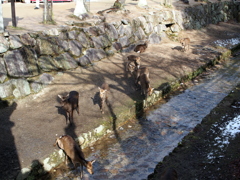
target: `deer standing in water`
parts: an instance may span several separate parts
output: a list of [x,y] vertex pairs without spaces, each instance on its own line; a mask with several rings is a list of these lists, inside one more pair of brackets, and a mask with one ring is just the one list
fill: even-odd
[[187,46],[189,51],[190,42],[190,39],[188,38],[182,38],[184,39],[180,39],[180,42],[183,47],[183,51],[186,51],[186,48]]
[[147,49],[149,41],[147,41],[143,44],[140,44],[135,47],[134,50],[134,51],[138,53],[142,53],[145,52],[146,48]]
[[109,85],[107,83],[103,83],[101,87],[102,88],[98,87],[99,91],[100,101],[100,109],[102,113],[103,115],[104,113],[104,109],[103,111],[105,101],[107,103],[109,102],[107,102],[108,100],[108,93],[110,90]]
[[79,93],[76,91],[71,91],[67,96],[63,96],[59,95],[58,96],[61,100],[61,104],[63,108],[67,113],[68,114],[68,118],[66,119],[69,119],[70,124],[73,123],[73,112],[75,108],[77,112],[79,115]]
[[154,88],[151,88],[150,83],[149,73],[149,69],[146,67],[142,67],[144,68],[141,68],[137,70],[135,70],[135,83],[137,86],[139,81],[140,81],[141,91],[141,95],[142,93],[145,97],[145,98],[151,95],[152,95]]
[[85,160],[83,153],[81,150],[81,148],[79,146],[71,136],[67,135],[62,135],[56,139],[56,141],[55,145],[56,145],[65,152],[65,162],[67,166],[67,158],[70,158],[76,170],[79,163],[80,167],[80,177],[82,180],[83,174],[83,166],[85,166],[87,170],[90,174],[94,174],[93,168],[93,164],[95,161],[96,160],[89,161]]
[[135,69],[139,69],[140,67],[141,58],[138,56],[133,55],[129,55],[128,57],[127,55],[127,59],[126,70],[130,71],[131,75],[133,73]]

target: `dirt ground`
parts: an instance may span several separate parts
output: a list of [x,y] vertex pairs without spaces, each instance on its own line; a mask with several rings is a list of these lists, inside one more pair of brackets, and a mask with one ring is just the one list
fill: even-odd
[[[74,137],[98,127],[101,123],[112,120],[113,115],[121,112],[121,107],[125,108],[132,104],[136,99],[141,98],[140,93],[136,92],[133,86],[132,79],[127,76],[124,70],[124,61],[127,54],[117,54],[112,57],[103,60],[88,68],[79,68],[75,70],[63,72],[56,75],[53,83],[37,94],[31,95],[12,104],[10,107],[0,110],[0,115],[1,119],[0,124],[1,131],[0,142],[1,146],[0,153],[1,158],[0,165],[0,177],[5,177],[5,179],[12,179],[21,168],[26,167],[36,160],[40,161],[54,151],[53,145],[56,135],[68,134]],[[150,45],[147,51],[141,55],[143,66],[150,66],[151,72],[152,86],[158,89],[159,84],[166,81],[167,77],[176,77],[183,73],[186,69],[193,69],[204,63],[207,58],[213,57],[213,54],[206,54],[201,50],[201,54],[198,50],[216,40],[234,37],[240,32],[240,24],[228,22],[210,26],[201,30],[183,31],[181,35],[189,37],[192,41],[190,51],[184,53],[178,50],[180,43],[165,39],[159,45]],[[44,26],[38,22],[41,22],[42,12],[33,9],[35,5],[18,3],[16,5],[18,20],[18,25],[25,29],[14,29],[10,27],[9,4],[3,4],[4,21],[10,33],[17,34],[35,30],[39,31],[54,26]],[[74,115],[74,126],[67,125],[57,97],[58,94],[65,94],[72,90],[76,90],[80,92],[80,116]],[[110,101],[114,112],[108,111],[103,115],[101,114],[98,106],[94,105],[93,98],[97,95],[98,87],[104,82],[108,82],[111,86]],[[56,3],[55,14],[58,25],[64,24],[65,20],[69,20],[68,13],[73,13],[74,7],[74,3],[64,3],[64,8],[61,10],[62,4]],[[105,8],[107,4],[102,4],[97,9],[103,6],[101,10]],[[129,2],[129,6],[135,3],[135,1]],[[66,14],[63,13],[63,9],[68,10]],[[12,178],[7,175],[14,173]]]
[[[170,169],[175,169],[179,180],[209,179],[214,180],[236,180],[240,179],[240,148],[239,144],[240,138],[239,132],[233,139],[229,140],[231,144],[223,145],[227,148],[223,151],[221,150],[221,146],[216,145],[216,140],[221,130],[216,124],[223,124],[236,117],[240,114],[239,110],[240,96],[240,85],[238,85],[227,97],[223,99],[219,105],[214,109],[212,110],[210,114],[203,119],[202,123],[196,126],[182,141],[170,154],[163,159],[156,167],[154,174],[149,175],[148,179],[151,180],[159,179],[165,170]],[[209,152],[219,154],[219,156],[215,157]],[[238,132],[239,126],[235,128]]]

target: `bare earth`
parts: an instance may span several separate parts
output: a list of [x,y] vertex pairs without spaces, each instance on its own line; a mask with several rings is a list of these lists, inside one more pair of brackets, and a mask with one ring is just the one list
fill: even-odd
[[[112,57],[103,60],[88,68],[78,68],[72,71],[67,71],[56,75],[53,83],[37,94],[29,96],[0,111],[0,127],[4,128],[1,134],[0,143],[2,148],[0,148],[0,177],[5,177],[12,172],[17,172],[20,168],[27,167],[34,160],[41,160],[54,151],[53,145],[56,135],[69,134],[74,137],[100,126],[99,122],[109,121],[113,114],[107,110],[103,116],[101,113],[98,106],[94,104],[92,100],[98,91],[97,87],[106,82],[111,85],[110,101],[115,114],[121,111],[121,106],[128,107],[135,99],[140,98],[140,92],[135,91],[132,80],[124,71],[124,62],[127,54],[117,54]],[[236,37],[240,31],[240,25],[233,22],[215,24],[201,30],[194,30],[182,32],[180,36],[185,36],[190,38],[192,43],[189,51],[184,53],[178,50],[181,44],[165,39],[160,44],[154,45],[150,45],[146,52],[141,55],[143,66],[148,66],[151,70],[150,76],[152,80],[152,84],[154,88],[158,89],[159,81],[163,81],[168,77],[174,77],[182,74],[187,69],[191,69],[204,63],[204,59],[212,57],[212,54],[199,54],[203,47],[218,39],[226,39]],[[35,4],[30,4],[16,3],[16,13],[18,22],[18,26],[25,29],[18,30],[11,28],[11,16],[10,3],[3,5],[4,24],[12,35],[32,31],[39,31],[57,26],[46,25],[39,24],[42,20],[42,9],[38,10],[34,10]],[[80,116],[74,115],[74,126],[67,126],[63,113],[59,107],[60,105],[57,95],[66,93],[72,90],[80,91]],[[75,3],[70,3],[54,3],[54,18],[58,25],[64,25],[65,21],[72,20],[68,15],[73,14]],[[111,6],[115,2],[111,0],[99,3],[91,3],[90,9],[93,13]],[[137,15],[144,11],[135,7],[136,1],[127,1],[126,9],[131,9],[132,14]],[[186,5],[180,4],[179,8]],[[109,19],[117,16],[114,14]],[[149,5],[154,2],[150,0]],[[152,4],[156,8],[157,4]]]

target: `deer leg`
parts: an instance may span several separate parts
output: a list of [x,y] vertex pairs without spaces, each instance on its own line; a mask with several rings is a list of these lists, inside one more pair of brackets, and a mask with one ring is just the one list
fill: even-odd
[[83,166],[84,165],[80,164],[80,177],[82,180],[83,176]]
[[80,115],[79,112],[79,106],[78,104],[76,110],[78,114],[79,115]]
[[69,118],[70,124],[73,123],[73,108],[69,113]]

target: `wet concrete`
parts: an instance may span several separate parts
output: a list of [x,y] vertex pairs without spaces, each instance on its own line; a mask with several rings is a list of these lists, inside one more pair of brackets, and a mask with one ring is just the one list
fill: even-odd
[[[209,114],[211,110],[217,106],[223,98],[227,96],[236,85],[240,83],[240,61],[239,63],[240,57],[237,57],[226,64],[220,69],[208,75],[201,81],[195,85],[187,89],[182,93],[173,97],[166,103],[160,105],[154,110],[148,113],[147,117],[137,120],[132,120],[124,126],[118,129],[115,133],[96,143],[95,146],[85,150],[87,152],[91,151],[87,159],[95,159],[97,160],[94,166],[95,175],[90,175],[84,172],[84,179],[113,179],[118,180],[126,179],[130,180],[143,179],[147,179],[148,175],[153,173],[154,169],[158,162],[162,161],[165,156],[175,148],[185,135],[187,135],[197,124],[201,123],[202,119]],[[66,174],[58,175],[57,179],[69,179],[71,172]]]

